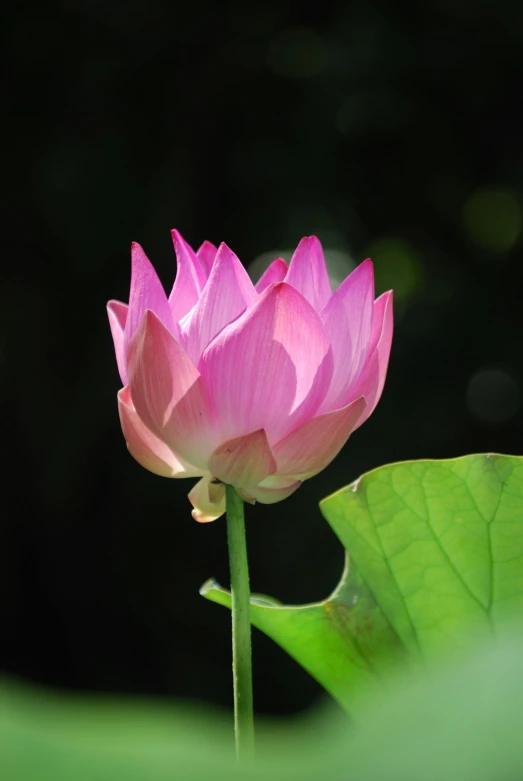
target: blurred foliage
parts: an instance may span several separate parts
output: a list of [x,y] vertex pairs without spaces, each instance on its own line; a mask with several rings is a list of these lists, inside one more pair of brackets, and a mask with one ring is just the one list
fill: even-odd
[[480,190],[473,193],[464,205],[463,216],[464,225],[472,240],[481,248],[497,253],[503,253],[511,250],[518,239],[521,232],[522,224],[521,204],[517,198],[509,192],[501,190]]
[[321,710],[286,727],[265,721],[259,728],[256,761],[237,767],[233,755],[232,728],[217,714],[144,702],[67,698],[4,683],[0,700],[0,752],[3,772],[10,781],[93,781],[151,781],[217,779],[287,780],[366,781],[495,781],[520,778],[523,771],[523,748],[520,735],[523,712],[522,636],[514,635],[505,638],[496,648],[478,649],[473,655],[450,660],[429,675],[418,674],[397,681],[387,692],[370,700],[359,724],[350,726],[339,714]]
[[[378,409],[329,468],[280,505],[248,508],[252,588],[294,604],[320,599],[333,590],[343,565],[343,550],[316,508],[320,499],[374,466],[403,459],[456,457],[468,452],[520,452],[522,438],[521,261],[523,14],[519,0],[333,1],[318,3],[283,0],[171,3],[160,0],[31,0],[5,7],[2,29],[5,56],[3,192],[7,242],[2,267],[0,357],[5,454],[0,552],[1,665],[6,671],[58,686],[99,691],[167,694],[231,705],[229,623],[224,612],[201,600],[197,589],[210,574],[227,584],[225,529],[221,521],[203,528],[192,521],[186,496],[192,482],[162,480],[141,469],[126,452],[116,413],[118,378],[104,309],[107,299],[128,297],[130,241],[141,241],[168,287],[175,273],[169,229],[177,226],[191,243],[226,240],[247,265],[263,254],[294,247],[303,234],[317,233],[328,251],[352,264],[375,253],[379,291],[397,286],[396,327],[389,377]],[[321,691],[295,663],[259,632],[254,639],[256,704],[260,712],[287,713],[307,707]]]

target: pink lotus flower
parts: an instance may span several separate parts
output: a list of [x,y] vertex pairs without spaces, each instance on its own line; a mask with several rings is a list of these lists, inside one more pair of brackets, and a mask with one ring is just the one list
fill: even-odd
[[392,290],[374,300],[374,274],[370,259],[358,266],[333,294],[320,242],[315,236],[302,238],[288,266],[282,259],[274,260],[255,287],[235,254],[224,243],[217,249],[207,241],[195,253],[176,230],[172,232],[177,261],[177,275],[169,299],[140,245],[132,244],[132,273],[129,305],[115,301],[108,302],[108,312],[123,389],[118,393],[120,420],[130,453],[143,467],[166,477],[201,477],[189,495],[196,521],[212,521],[225,512],[225,483],[232,484],[246,501],[272,503],[288,497],[304,481],[324,469],[338,453],[353,431],[369,417],[381,396],[387,369],[393,331]]

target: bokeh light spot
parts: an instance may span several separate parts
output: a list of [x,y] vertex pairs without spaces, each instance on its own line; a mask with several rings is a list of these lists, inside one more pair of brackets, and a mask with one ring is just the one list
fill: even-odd
[[393,288],[396,300],[400,301],[409,299],[414,296],[421,286],[423,277],[423,267],[419,252],[410,242],[400,238],[392,237],[379,239],[372,242],[365,254],[371,258],[374,263],[375,269],[377,293]]
[[503,253],[509,251],[516,242],[521,232],[523,222],[521,204],[518,198],[511,192],[498,189],[476,190],[465,203],[462,216],[464,228],[471,240],[481,248],[492,252]]
[[272,41],[267,54],[267,62],[274,71],[290,78],[305,79],[315,76],[322,72],[329,64],[329,57],[327,49],[320,37],[312,30],[305,28],[293,28],[278,34]]
[[506,370],[498,368],[486,368],[480,370],[473,375],[468,384],[466,395],[467,406],[474,416],[487,423],[505,423],[514,417],[521,407],[522,401],[521,389],[516,381]]

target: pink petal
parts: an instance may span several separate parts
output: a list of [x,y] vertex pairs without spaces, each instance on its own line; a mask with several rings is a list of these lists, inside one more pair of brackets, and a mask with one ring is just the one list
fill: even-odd
[[360,398],[341,409],[323,414],[308,421],[294,430],[273,448],[278,466],[278,475],[293,475],[302,480],[307,479],[322,470],[331,462],[341,449],[354,429],[366,406],[365,398]]
[[285,281],[301,293],[318,312],[322,310],[332,293],[332,290],[321,244],[317,236],[303,237],[291,259],[288,272],[286,276]]
[[214,482],[214,478],[207,474],[194,486],[188,496],[193,506],[192,515],[195,520],[202,523],[210,522],[215,520],[226,512],[225,485]]
[[321,314],[321,318],[332,346],[334,359],[334,373],[329,391],[322,405],[321,412],[338,408],[350,385],[360,372],[368,353],[372,326],[374,295],[374,275],[372,262],[368,259],[359,265],[344,281],[330,298]]
[[257,501],[263,504],[272,504],[281,501],[289,496],[297,490],[301,484],[300,480],[293,480],[289,481],[289,478],[274,475],[267,478],[257,486],[244,489],[238,489],[239,495],[246,501],[252,503]]
[[222,482],[237,487],[242,487],[255,485],[268,476],[276,471],[276,463],[265,433],[262,429],[228,441],[220,445],[213,453],[208,462],[210,472]]
[[285,261],[281,258],[278,258],[272,262],[262,275],[255,287],[258,294],[262,293],[269,284],[281,282],[283,281],[288,271],[288,267]]
[[169,302],[174,320],[178,322],[187,314],[198,301],[207,277],[202,267],[199,259],[192,249],[176,229],[171,232],[177,260],[177,272],[175,281],[169,298]]
[[182,343],[192,360],[197,363],[204,349],[222,328],[240,315],[256,298],[256,292],[246,272],[238,258],[223,242],[217,252],[215,261],[198,303],[182,323]]
[[118,301],[112,300],[107,303],[107,310],[111,332],[113,339],[118,369],[123,385],[127,385],[127,364],[125,352],[125,343],[124,332],[128,309],[127,305]]
[[127,350],[131,340],[139,325],[144,315],[146,310],[151,310],[173,334],[177,334],[177,327],[174,323],[167,297],[160,281],[153,267],[138,243],[133,243],[131,251],[132,257],[132,264],[131,285],[128,312],[125,328],[125,342]]
[[369,356],[363,369],[353,386],[349,389],[345,403],[350,400],[362,395],[366,397],[367,405],[355,428],[359,427],[370,415],[375,408],[381,396],[385,382],[391,347],[393,331],[393,296],[392,291],[388,291],[378,298],[374,305],[373,323],[370,344]]
[[264,428],[271,443],[280,439],[290,430],[313,415],[326,394],[332,374],[332,353],[319,317],[301,294],[285,283],[268,286],[254,304],[233,323],[224,328],[203,354],[199,366],[215,405],[216,415],[222,438],[230,439]]
[[129,383],[132,397],[137,413],[148,428],[171,448],[182,459],[205,471],[207,459],[219,443],[215,438],[211,403],[203,380],[184,350],[154,313],[147,311],[129,347],[128,360]]
[[141,466],[158,475],[168,477],[188,477],[199,476],[201,472],[177,457],[168,446],[154,435],[144,424],[136,412],[131,397],[129,387],[127,386],[118,393],[118,408],[123,433],[130,453]]
[[382,294],[374,303],[373,319],[370,342],[370,351],[372,351],[381,341],[385,337],[389,344],[392,340],[393,324],[393,291],[391,290]]
[[206,240],[202,244],[196,253],[196,255],[200,262],[202,268],[205,274],[206,280],[210,274],[218,250],[214,244]]

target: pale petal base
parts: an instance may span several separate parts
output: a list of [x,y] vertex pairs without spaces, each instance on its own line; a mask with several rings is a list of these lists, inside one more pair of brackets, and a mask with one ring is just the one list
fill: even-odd
[[193,506],[192,517],[197,521],[201,523],[207,523],[215,520],[225,513],[226,508],[225,491],[225,484],[217,482],[211,475],[205,475],[193,488],[188,495],[189,500]]

